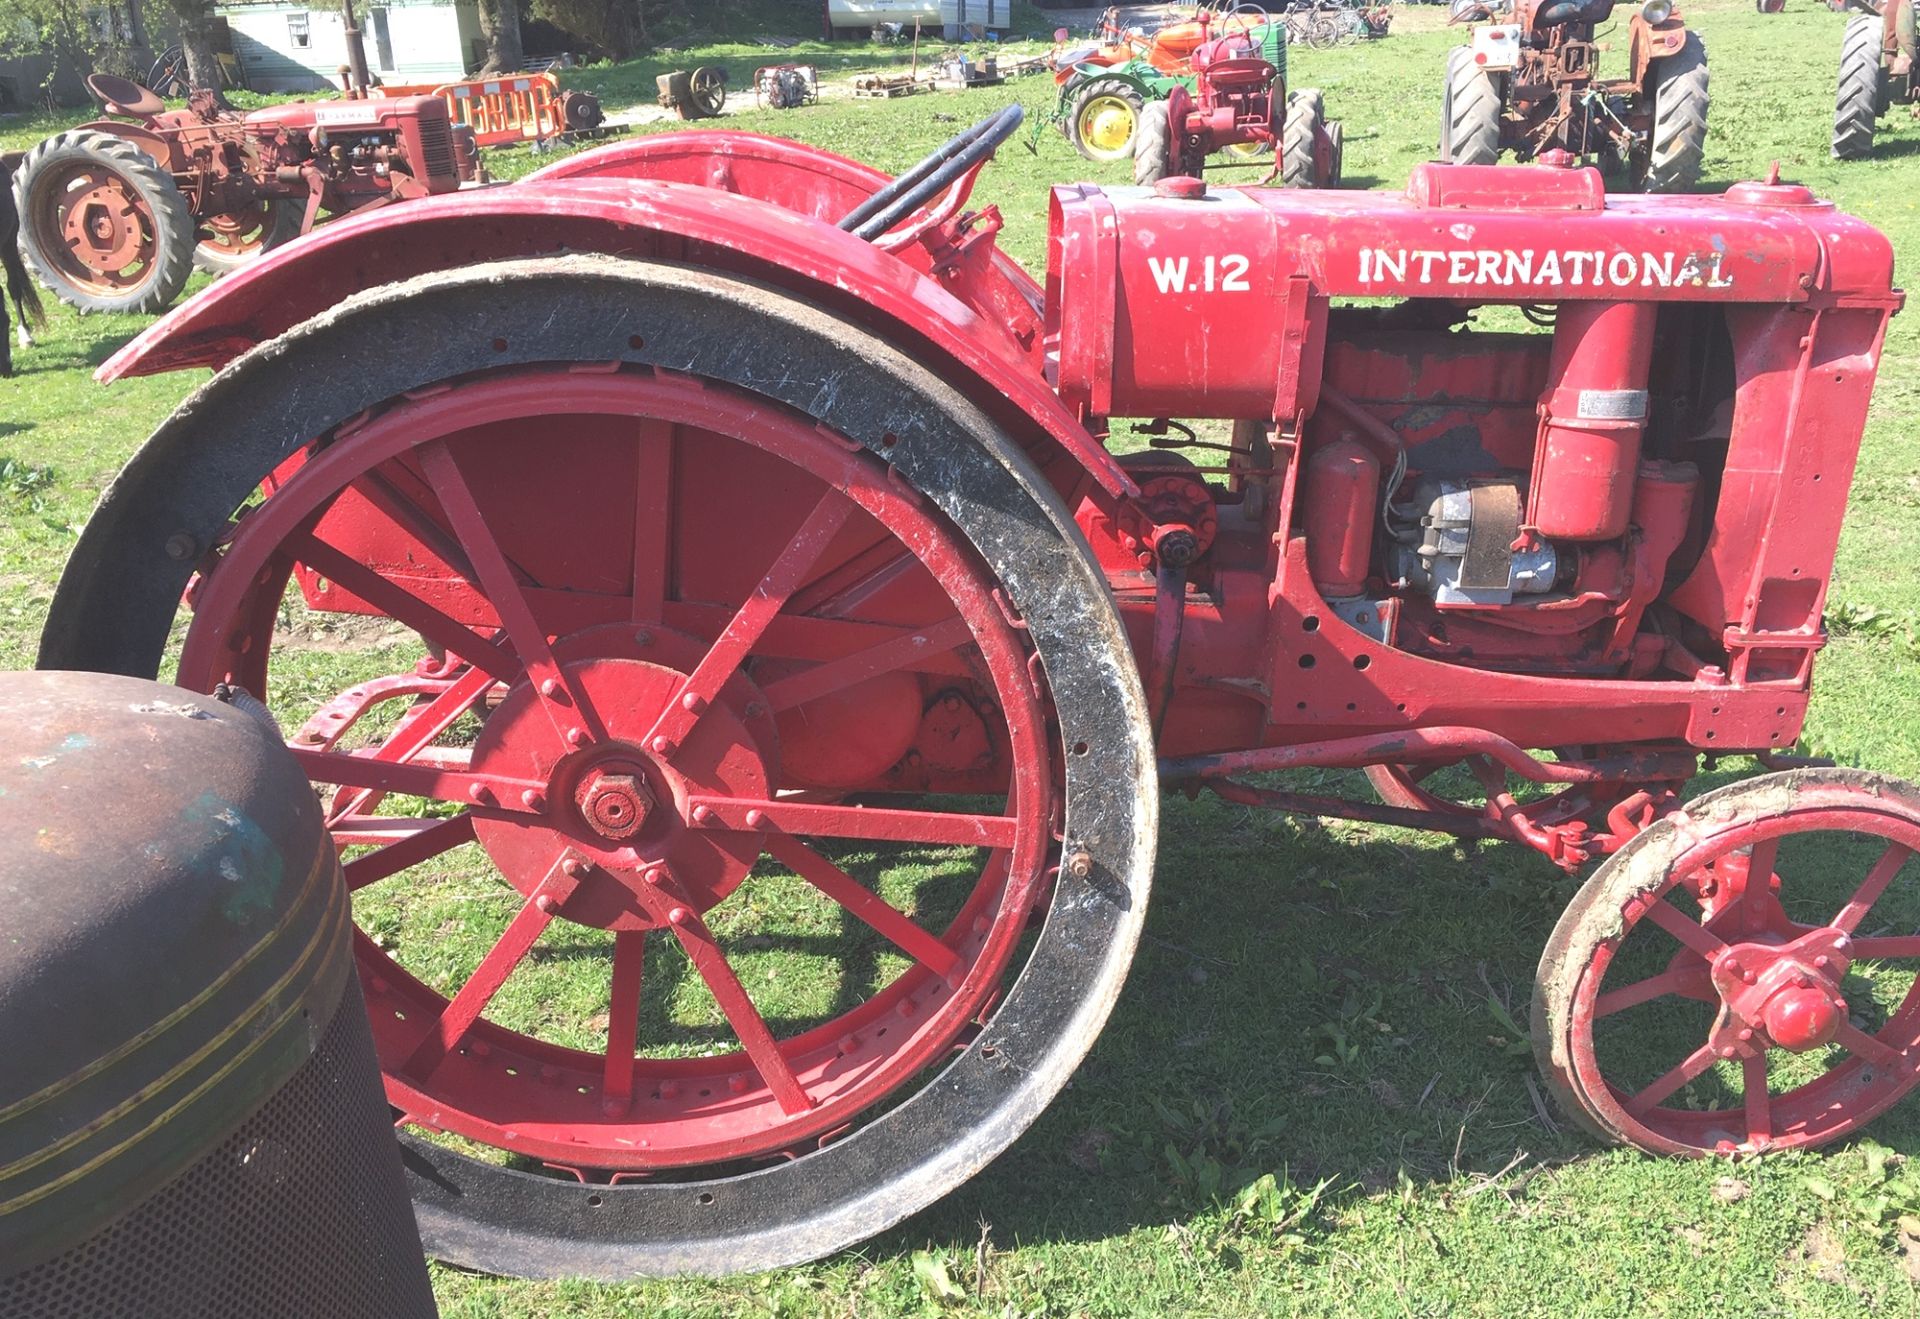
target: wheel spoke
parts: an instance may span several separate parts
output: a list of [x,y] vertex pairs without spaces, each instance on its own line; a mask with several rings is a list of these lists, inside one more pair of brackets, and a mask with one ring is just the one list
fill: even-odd
[[1772,1136],[1771,1108],[1768,1084],[1768,1061],[1763,1051],[1745,1057],[1742,1062],[1744,1106],[1749,1142],[1758,1148],[1771,1142]]
[[1715,1062],[1717,1055],[1710,1044],[1703,1044],[1680,1063],[1627,1101],[1625,1107],[1630,1114],[1641,1116],[1706,1071]]
[[392,521],[398,529],[415,540],[455,572],[470,582],[475,579],[475,570],[460,544],[389,477],[377,468],[365,472],[352,488]]
[[1843,1022],[1835,1030],[1834,1041],[1855,1055],[1883,1066],[1896,1066],[1902,1061],[1901,1052],[1847,1022]]
[[349,891],[356,891],[463,844],[474,840],[474,819],[469,811],[457,816],[433,822],[408,836],[346,863],[343,868]]
[[[408,712],[394,731],[373,753],[372,759],[395,763],[410,761],[486,695],[496,683],[494,677],[482,670],[469,669],[429,703]],[[332,818],[371,812],[381,799],[375,790],[362,789],[352,794],[341,794],[330,813]]]
[[658,753],[668,755],[686,740],[699,719],[750,652],[773,617],[778,614],[852,512],[855,505],[838,491],[828,490],[681,687],[680,698],[659,717],[645,740]]
[[533,895],[524,904],[457,993],[442,1010],[401,1070],[424,1083],[465,1035],[552,920],[553,910],[571,893],[577,882],[562,865],[556,865]]
[[533,682],[543,708],[563,742],[574,747],[605,740],[605,729],[576,683],[572,683],[554,658],[547,638],[516,575],[446,442],[436,441],[418,449],[422,469],[440,501],[457,538],[470,557],[478,580],[472,582],[488,597]]
[[1722,940],[1662,897],[1655,897],[1647,905],[1643,914],[1655,924],[1669,933],[1687,948],[1710,960],[1726,946]]
[[709,929],[669,879],[665,885],[640,885],[639,897],[655,920],[663,921],[677,938],[725,1016],[748,1057],[785,1113],[792,1115],[809,1111],[814,1105],[789,1066],[765,1020],[742,985]]
[[518,660],[496,645],[368,567],[310,534],[291,538],[287,549],[298,561],[450,653],[503,682],[511,682],[523,669]]
[[673,448],[676,428],[672,423],[656,419],[642,421],[636,461],[637,473],[632,563],[633,580],[631,618],[636,622],[657,622],[662,619],[671,569],[671,521]]
[[1704,1001],[1713,1001],[1704,967],[1690,965],[1669,970],[1600,994],[1595,1001],[1594,1018],[1599,1019],[1668,995],[1674,995]]
[[784,833],[770,832],[766,839],[766,850],[774,858],[918,962],[944,977],[959,963],[958,955],[948,946],[817,852]]
[[769,684],[765,691],[770,708],[776,712],[801,705],[928,658],[953,651],[971,640],[972,633],[964,619],[954,617],[924,629],[914,631],[797,673]]
[[1920,958],[1920,935],[1878,936],[1856,938],[1851,941],[1850,955],[1855,959],[1882,959]]
[[695,795],[688,800],[696,828],[749,832],[766,825],[789,834],[896,842],[1007,848],[1014,845],[1019,825],[1018,817],[858,807],[783,800],[778,801]]
[[1832,927],[1850,935],[1856,929],[1912,853],[1911,849],[1900,843],[1891,843],[1871,869],[1860,886],[1831,923]]
[[603,1084],[603,1108],[611,1117],[624,1113],[630,1107],[638,1029],[638,1018],[644,963],[646,930],[626,930],[615,933],[609,1011],[609,1025]]
[[341,753],[289,747],[290,753],[312,781],[465,804],[484,802],[505,813],[521,813],[512,803],[523,801],[526,793],[543,794],[548,786],[542,781],[517,779],[500,775],[448,770],[428,765],[395,763]]

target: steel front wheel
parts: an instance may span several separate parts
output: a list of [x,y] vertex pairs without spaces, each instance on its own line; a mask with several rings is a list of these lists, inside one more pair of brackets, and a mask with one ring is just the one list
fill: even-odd
[[1920,788],[1868,772],[1828,769],[1766,775],[1704,795],[1645,830],[1597,871],[1565,911],[1542,957],[1532,1013],[1536,1056],[1564,1107],[1605,1139],[1665,1154],[1745,1153],[1822,1144],[1856,1129],[1911,1091],[1920,1072],[1920,864]]
[[[1137,932],[1152,824],[1151,750],[1136,681],[1113,682],[1125,642],[1062,509],[969,404],[860,331],[762,288],[665,266],[570,259],[477,270],[374,294],[261,352],[367,362],[330,413],[258,435],[260,417],[288,418],[277,373],[236,363],[196,405],[193,430],[261,456],[265,496],[229,527],[204,529],[178,678],[199,689],[224,682],[267,695],[324,801],[355,895],[361,974],[429,1245],[452,1262],[526,1276],[722,1273],[796,1262],[845,1246],[935,1199],[1006,1146],[1063,1083],[1107,1012]],[[42,662],[125,668],[78,579],[51,623]],[[779,335],[786,381],[863,378],[844,404],[796,384],[788,402],[732,376],[752,335]],[[103,570],[138,540],[106,509],[76,572]],[[168,505],[162,435],[119,512]],[[145,590],[146,648],[164,642],[164,582]],[[426,362],[386,351],[391,335],[439,345]],[[542,308],[565,304],[576,327],[558,337]],[[447,342],[447,324],[478,326],[471,343]]]

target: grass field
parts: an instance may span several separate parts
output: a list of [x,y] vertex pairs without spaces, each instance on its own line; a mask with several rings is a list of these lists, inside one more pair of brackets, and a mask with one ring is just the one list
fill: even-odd
[[[1317,825],[1170,797],[1146,938],[1114,1018],[1071,1086],[1012,1150],[956,1194],[853,1253],[762,1278],[613,1287],[508,1282],[436,1270],[447,1316],[964,1313],[1009,1316],[1253,1314],[1758,1316],[1920,1314],[1920,1106],[1911,1102],[1824,1156],[1777,1156],[1743,1164],[1670,1162],[1596,1147],[1536,1096],[1522,1025],[1540,945],[1575,885],[1534,854],[1353,824]],[[1920,320],[1909,314],[1890,333],[1841,552],[1806,743],[1844,762],[1920,778],[1920,468],[1910,423],[1920,392]],[[88,372],[145,324],[133,318],[79,318],[57,307],[48,331],[0,387],[0,667],[30,666],[56,576],[94,500],[135,446],[200,378],[194,374],[95,386]],[[1837,166],[1826,150],[1842,18],[1809,0],[1764,17],[1743,0],[1705,0],[1687,11],[1711,53],[1714,100],[1705,189],[1764,174],[1770,164],[1888,231],[1904,264],[1920,247],[1920,126],[1898,113],[1872,162]],[[1292,56],[1296,84],[1320,86],[1345,128],[1348,186],[1394,189],[1431,150],[1448,35],[1434,10],[1410,9],[1384,43]],[[895,171],[1013,95],[1043,114],[1052,88],[1040,78],[974,93],[735,114],[729,125],[798,137]],[[1124,167],[1090,168],[1051,133],[1003,149],[977,194],[1006,212],[1003,245],[1033,270],[1041,265],[1046,184],[1077,178],[1120,181]],[[485,924],[488,898],[450,876],[432,905],[375,907],[362,920],[445,929],[452,962]],[[675,64],[727,63],[741,88],[755,63],[819,54],[835,71],[905,59],[891,50],[806,47],[787,55],[738,44],[676,53]],[[602,993],[558,960],[538,966],[520,1006],[530,1013]],[[658,60],[577,72],[613,105],[650,99]],[[328,645],[302,671],[318,682],[364,659]],[[58,123],[0,120],[0,147],[25,146]],[[699,1006],[669,1002],[658,1009],[700,1043]],[[523,152],[494,154],[495,172],[513,178],[545,162]]]

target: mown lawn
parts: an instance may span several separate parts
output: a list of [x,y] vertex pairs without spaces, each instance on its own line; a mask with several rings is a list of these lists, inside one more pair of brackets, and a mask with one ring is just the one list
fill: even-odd
[[[937,1309],[995,1315],[1251,1314],[1853,1315],[1920,1313],[1920,1163],[1920,1104],[1909,1103],[1834,1152],[1737,1164],[1669,1162],[1596,1147],[1536,1096],[1521,1024],[1540,946],[1574,885],[1533,854],[1493,844],[1475,848],[1365,825],[1317,825],[1169,798],[1148,934],[1115,1017],[1070,1089],[1005,1157],[949,1199],[852,1253],[764,1278],[615,1287],[511,1282],[436,1272],[448,1316],[911,1313]],[[1910,425],[1920,391],[1920,317],[1906,316],[1889,337],[1833,593],[1833,642],[1821,659],[1807,743],[1845,762],[1920,778],[1920,469]],[[59,568],[94,499],[136,444],[198,379],[184,375],[96,387],[88,372],[145,323],[131,318],[77,318],[61,308],[15,380],[0,382],[0,665],[28,666]],[[1889,231],[1903,260],[1920,249],[1920,125],[1897,115],[1874,161],[1838,167],[1826,150],[1842,18],[1809,0],[1764,17],[1743,0],[1708,0],[1688,11],[1712,55],[1714,105],[1707,187],[1762,175],[1771,164]],[[1295,82],[1323,87],[1330,113],[1346,120],[1348,185],[1396,189],[1432,149],[1440,73],[1451,42],[1431,9],[1403,13],[1392,38],[1360,49],[1294,52]],[[802,138],[895,170],[1013,95],[1043,113],[1052,89],[1040,78],[993,90],[733,115],[730,125]],[[1033,269],[1041,265],[1046,184],[1083,177],[1119,182],[1124,168],[1090,168],[1049,132],[1004,149],[978,194],[1006,212],[1005,247]],[[743,89],[755,63],[817,55],[834,70],[905,60],[904,51],[808,46],[782,53],[736,44],[676,53],[675,64],[726,63]],[[649,100],[660,59],[575,74],[614,105]],[[531,1007],[604,992],[559,962],[541,966]],[[1276,1193],[1252,1206],[1215,1191],[1265,1175]],[[0,121],[0,146],[22,147],[53,124]],[[306,670],[316,681],[357,663],[330,643]],[[513,178],[545,162],[524,153],[495,153],[495,171]],[[441,906],[367,914],[439,923]],[[449,878],[440,902],[483,899]],[[1711,782],[1753,767],[1729,762]]]

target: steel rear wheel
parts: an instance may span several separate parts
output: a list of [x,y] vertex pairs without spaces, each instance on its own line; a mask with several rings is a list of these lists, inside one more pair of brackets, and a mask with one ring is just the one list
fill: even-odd
[[[321,426],[289,418],[278,374],[244,359],[210,385],[178,439],[219,445],[230,490],[173,489],[168,427],[143,451],[94,525],[43,644],[42,664],[129,669],[128,635],[155,654],[174,610],[158,580],[111,604],[78,578],[135,563],[145,510],[239,504],[239,450],[272,476],[236,523],[178,532],[201,545],[178,679],[200,689],[225,681],[267,694],[324,800],[355,894],[360,970],[429,1248],[452,1263],[523,1276],[625,1277],[760,1269],[813,1258],[871,1234],[951,1189],[1011,1142],[1066,1080],[1112,1003],[1142,916],[1154,788],[1143,704],[1091,560],[1009,445],[996,459],[966,448],[967,403],[861,331],[755,285],[651,263],[566,258],[475,269],[375,292],[259,351],[261,356],[363,353]],[[798,407],[733,379],[744,338],[776,332]],[[832,370],[855,392],[821,403],[811,381]],[[390,335],[433,346],[424,362],[388,351]]]
[[[473,842],[481,854],[451,873],[500,883],[512,915],[449,998],[428,982],[447,979],[445,946],[431,937],[390,952],[363,936],[357,949],[391,1101],[415,1123],[536,1159],[601,1173],[646,1172],[789,1154],[851,1120],[970,1035],[1011,956],[1047,866],[1054,796],[1044,717],[1017,633],[993,602],[994,582],[954,535],[886,480],[884,465],[740,394],[627,372],[596,376],[532,369],[486,376],[393,408],[284,474],[198,587],[178,680],[200,691],[225,681],[268,692],[285,715],[310,675],[274,673],[274,629],[295,606],[281,592],[290,565],[313,603],[347,591],[396,624],[439,641],[447,658],[320,692],[289,742],[325,795],[351,887],[393,940],[422,919],[394,889],[444,884],[446,855]],[[578,1048],[587,1022],[542,1029],[488,1011],[535,949],[571,942],[600,950],[605,1041]],[[845,955],[898,967],[828,988],[855,1006],[810,1014],[797,1002],[772,1026],[742,979],[804,974],[754,946],[792,942],[835,915],[866,927]],[[647,963],[705,988],[726,1028],[663,1018],[657,1030],[700,1040],[702,1057],[635,1037]],[[564,572],[540,544],[558,525],[514,510],[588,499],[586,485],[627,488],[635,524],[626,536],[572,536]],[[970,889],[936,929],[870,890],[929,860]],[[866,808],[789,796],[872,791],[985,790],[993,804]],[[505,435],[563,416],[566,439],[540,456],[575,476],[543,489]],[[396,580],[358,566],[382,534],[411,561],[456,558],[453,573]],[[696,533],[699,510],[756,489],[778,494],[745,510],[768,536],[730,525],[724,539]],[[924,730],[927,705],[964,740],[965,764]]]
[[1570,1112],[1603,1138],[1661,1153],[1728,1154],[1820,1145],[1854,1130],[1911,1091],[1920,1071],[1920,880],[1920,789],[1860,770],[1811,770],[1767,775],[1704,795],[1644,831],[1597,871],[1562,916],[1542,959],[1534,1001],[1535,1052],[1553,1089]]

